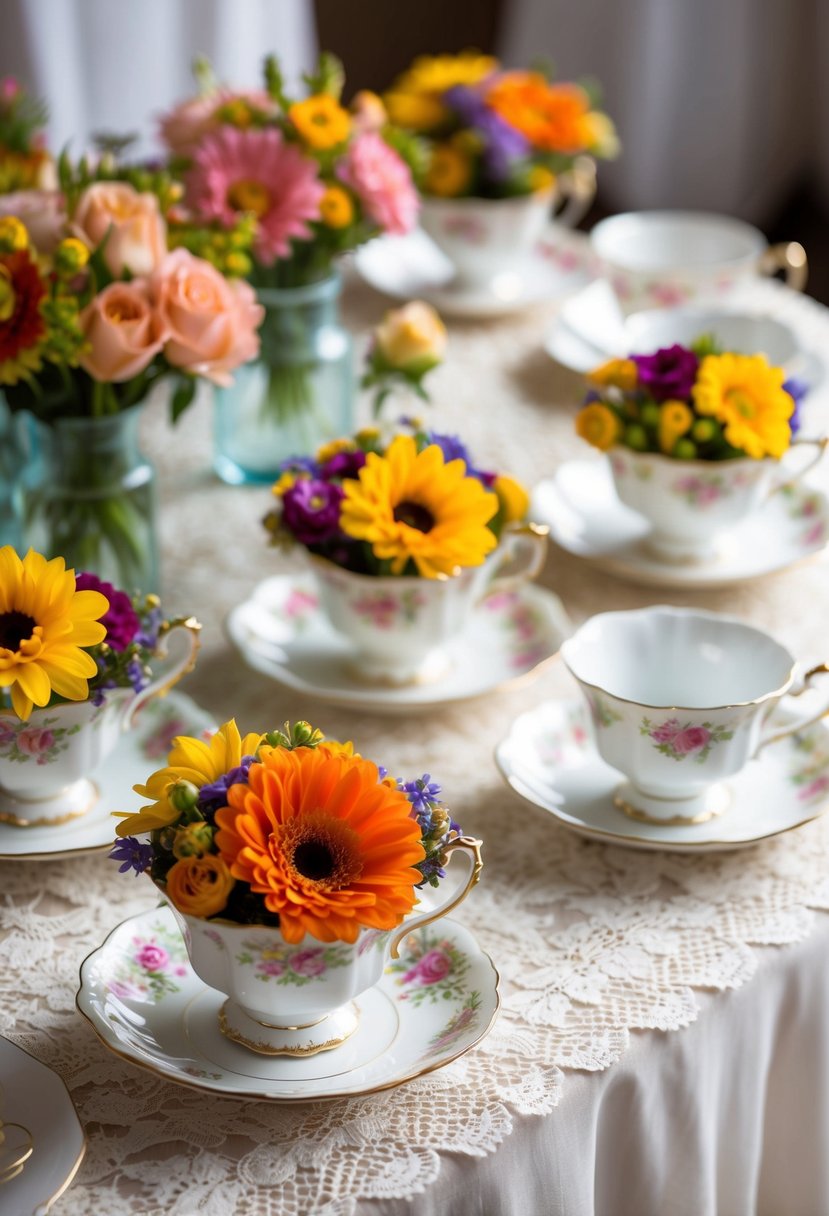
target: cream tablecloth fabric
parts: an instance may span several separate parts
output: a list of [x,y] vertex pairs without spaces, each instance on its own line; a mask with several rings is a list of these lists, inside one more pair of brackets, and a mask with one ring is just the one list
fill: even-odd
[[[743,853],[697,857],[637,853],[577,839],[505,789],[492,760],[493,749],[519,711],[574,690],[559,664],[547,669],[535,684],[409,722],[336,709],[293,695],[246,669],[221,632],[226,611],[287,561],[265,547],[259,525],[267,491],[223,487],[210,474],[209,412],[202,402],[172,431],[158,405],[147,411],[145,439],[161,473],[165,598],[170,609],[197,612],[204,624],[202,658],[183,688],[216,717],[235,715],[245,729],[301,715],[407,775],[426,768],[440,780],[459,820],[485,841],[485,878],[459,914],[494,958],[503,976],[503,1011],[490,1038],[454,1065],[395,1091],[341,1103],[293,1108],[225,1099],[168,1084],[109,1053],[73,1009],[78,964],[120,918],[155,902],[149,883],[120,878],[103,854],[71,862],[0,864],[0,1030],[57,1069],[68,1082],[89,1135],[89,1152],[75,1184],[54,1207],[58,1216],[145,1214],[149,1216],[296,1216],[503,1214],[745,1216],[753,1212],[809,1216],[829,1210],[826,1145],[829,984],[826,968],[829,818]],[[453,327],[450,358],[435,377],[434,424],[463,430],[481,458],[533,482],[577,450],[571,424],[580,381],[551,363],[539,346],[555,309],[497,323]],[[660,598],[734,612],[773,630],[800,655],[826,657],[827,568],[822,560],[753,586]],[[601,574],[553,550],[541,582],[561,595],[577,623],[597,609],[642,606],[660,596]],[[765,284],[757,301],[794,316],[811,342],[828,344],[826,311]],[[346,317],[358,332],[377,320],[384,303],[355,283],[345,299]]]

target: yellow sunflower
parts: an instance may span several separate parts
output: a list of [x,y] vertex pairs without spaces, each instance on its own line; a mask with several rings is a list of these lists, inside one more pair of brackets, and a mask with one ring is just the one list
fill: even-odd
[[701,363],[693,390],[694,403],[699,414],[715,417],[722,424],[727,443],[756,460],[768,456],[780,459],[790,445],[791,435],[789,421],[794,409],[793,399],[782,387],[786,375],[781,368],[771,366],[763,355],[749,356],[729,353],[707,356]]
[[152,774],[145,785],[134,785],[134,790],[141,796],[152,800],[151,804],[142,808],[138,813],[113,813],[122,821],[115,829],[119,838],[167,827],[178,819],[181,812],[174,804],[175,788],[180,782],[187,782],[199,789],[210,784],[240,765],[244,756],[255,754],[263,735],[250,733],[242,738],[234,720],[224,723],[208,742],[190,736],[178,736],[168,756],[168,765]]
[[460,568],[480,565],[498,542],[487,525],[500,508],[497,496],[485,490],[478,478],[467,476],[465,461],[458,459],[445,463],[441,448],[432,444],[419,453],[413,436],[396,436],[383,457],[370,452],[357,480],[343,481],[344,498],[341,508],[341,527],[349,536],[369,542],[377,559],[391,561],[391,573],[400,575],[411,560],[422,577],[433,578],[454,574]]
[[88,695],[88,680],[97,674],[98,669],[94,659],[82,648],[95,646],[106,638],[106,627],[98,620],[109,610],[109,600],[98,591],[77,591],[74,570],[67,570],[63,558],[48,560],[31,549],[22,560],[11,546],[0,547],[0,690],[9,690],[13,709],[20,719],[27,721],[34,705],[41,707],[47,705],[53,693],[71,701],[85,701]]

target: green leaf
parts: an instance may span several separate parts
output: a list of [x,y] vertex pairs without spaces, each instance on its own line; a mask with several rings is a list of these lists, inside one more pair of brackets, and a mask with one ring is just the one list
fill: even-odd
[[191,404],[194,398],[197,386],[195,377],[181,378],[172,398],[170,405],[170,422],[174,425]]

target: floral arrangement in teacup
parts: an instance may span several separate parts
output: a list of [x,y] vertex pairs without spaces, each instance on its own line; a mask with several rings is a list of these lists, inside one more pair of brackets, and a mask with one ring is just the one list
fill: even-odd
[[308,553],[321,607],[332,626],[352,643],[354,665],[362,678],[397,684],[439,677],[448,665],[444,646],[463,630],[474,606],[492,587],[502,565],[513,564],[511,579],[534,578],[544,560],[545,534],[527,523],[529,500],[525,487],[508,475],[481,469],[459,437],[428,430],[416,423],[388,438],[375,426],[321,447],[314,458],[289,459],[273,489],[277,505],[263,520],[274,544],[300,545]]
[[[587,376],[588,392],[575,421],[576,432],[591,445],[607,453],[616,490],[622,501],[648,518],[653,528],[648,545],[668,560],[708,559],[719,532],[736,524],[758,507],[775,482],[780,483],[779,463],[793,444],[815,444],[821,456],[825,441],[797,438],[800,404],[807,387],[767,361],[765,356],[720,351],[708,335],[688,347],[677,344],[649,354],[607,361]],[[798,471],[798,477],[814,464],[814,460]]]
[[[122,873],[148,874],[167,899],[182,927],[194,969],[207,983],[230,995],[219,1020],[224,1033],[252,1048],[272,1054],[308,1054],[335,1046],[355,1028],[352,998],[377,981],[396,940],[460,900],[477,879],[480,868],[479,842],[462,837],[429,774],[408,782],[389,776],[385,768],[355,753],[352,744],[328,740],[306,721],[243,737],[232,719],[207,740],[181,736],[175,740],[166,765],[134,789],[149,802],[138,814],[122,814],[112,855]],[[411,920],[423,888],[440,886],[451,854],[462,850],[470,864],[466,888]]]
[[[139,708],[150,696],[169,687],[193,665],[199,626],[192,618],[165,618],[157,596],[130,595],[92,574],[74,572],[61,557],[49,560],[31,549],[22,559],[11,546],[0,547],[0,820],[24,826],[69,818],[86,810],[95,794],[88,777],[106,757]],[[179,628],[184,642],[180,659],[154,673],[155,659],[161,657],[167,635]]]
[[415,395],[423,401],[429,402],[429,395],[424,385],[424,378],[443,361],[447,343],[446,328],[438,313],[430,304],[415,299],[398,309],[389,310],[379,325],[375,327],[367,350],[365,370],[361,382],[362,387],[374,389],[372,406],[375,418],[379,416],[388,397],[400,389]]

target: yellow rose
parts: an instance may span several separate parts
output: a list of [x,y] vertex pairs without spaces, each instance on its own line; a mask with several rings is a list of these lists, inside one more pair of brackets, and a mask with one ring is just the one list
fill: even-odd
[[422,375],[441,361],[446,350],[447,332],[441,318],[432,306],[421,301],[412,301],[401,308],[389,311],[375,331],[376,348],[383,360],[389,367],[415,375]]
[[576,418],[575,427],[577,434],[593,446],[603,451],[608,450],[620,439],[622,432],[622,424],[616,415],[605,404],[594,402],[582,408]]
[[182,913],[202,918],[213,916],[224,909],[235,881],[222,858],[214,854],[184,857],[175,863],[166,875],[166,891],[172,903]]

